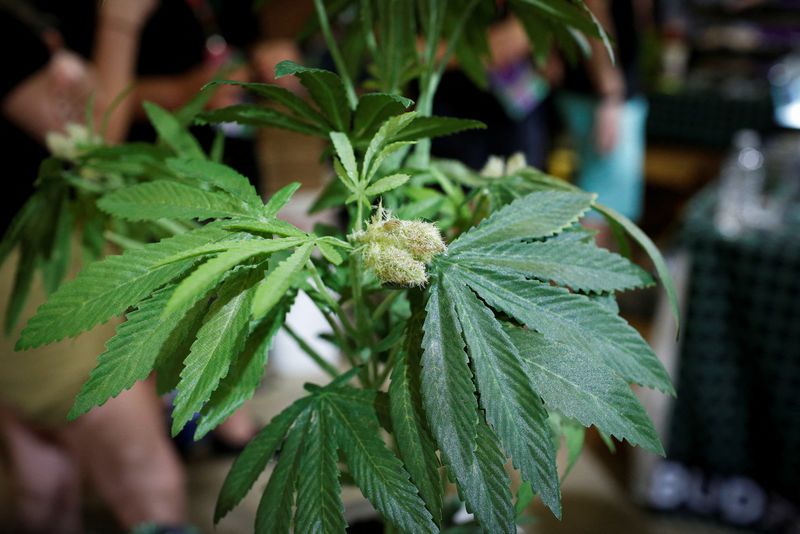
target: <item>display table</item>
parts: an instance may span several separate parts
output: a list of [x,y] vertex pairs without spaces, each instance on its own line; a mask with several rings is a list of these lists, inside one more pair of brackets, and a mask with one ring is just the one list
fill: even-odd
[[[732,238],[721,236],[714,224],[715,187],[705,189],[690,203],[680,241],[692,258],[677,377],[677,398],[673,406],[668,442],[667,464],[654,474],[660,484],[674,484],[677,479],[688,474],[690,481],[681,487],[688,495],[660,495],[675,503],[701,513],[725,516],[725,499],[733,498],[732,521],[747,524],[746,518],[756,518],[757,525],[777,502],[800,507],[800,223],[793,223],[774,231],[751,231]],[[737,516],[736,504],[748,508],[743,515]],[[735,481],[735,495],[731,495],[730,481]]]

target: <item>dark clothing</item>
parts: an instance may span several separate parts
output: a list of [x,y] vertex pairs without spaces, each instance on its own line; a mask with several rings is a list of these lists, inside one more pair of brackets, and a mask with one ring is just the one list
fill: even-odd
[[434,101],[434,114],[479,120],[488,126],[483,130],[470,130],[453,135],[434,139],[432,145],[432,153],[438,157],[456,159],[475,169],[481,169],[491,155],[505,157],[521,151],[530,165],[543,168],[549,148],[548,128],[550,113],[549,100],[542,102],[519,122],[509,116],[493,94],[478,87],[463,72],[451,71],[443,76]]
[[[175,75],[184,73],[204,62],[206,38],[209,31],[220,31],[229,42],[237,46],[244,46],[255,39],[258,33],[257,20],[250,0],[226,0],[220,3],[218,15],[210,26],[207,20],[202,22],[186,0],[162,0],[142,31],[137,67],[137,76]],[[3,196],[0,220],[0,233],[6,228],[14,215],[33,191],[32,185],[37,175],[40,162],[48,155],[43,146],[0,116],[0,135],[6,155],[4,166],[9,191]],[[40,37],[41,28],[21,20],[19,16],[0,7],[0,44],[3,50],[15,52],[4,54],[3,75],[0,85],[0,100],[12,89],[32,74],[44,67],[49,59],[49,54]],[[65,47],[90,60],[94,44],[97,13],[97,0],[31,0],[30,5],[60,33]],[[131,127],[130,138],[139,140],[152,139],[155,133],[147,123]],[[206,128],[206,138],[211,139],[210,129]]]
[[[0,113],[0,138],[2,142],[4,155],[3,159],[4,189],[0,209],[0,232],[6,228],[19,208],[31,194],[39,163],[48,154],[43,146],[8,121]],[[14,15],[0,8],[0,49],[4,50],[3,73],[0,79],[0,103],[18,85],[44,66],[49,59],[49,52],[34,31],[26,25],[20,23]]]
[[[639,70],[640,54],[641,47],[640,30],[637,26],[636,17],[632,0],[609,0],[611,20],[614,26],[611,37],[613,43],[616,64],[622,72],[625,83],[625,98],[629,99],[641,94],[642,88]],[[569,91],[594,95],[596,91],[584,65],[579,63],[568,67],[565,74],[563,88]]]

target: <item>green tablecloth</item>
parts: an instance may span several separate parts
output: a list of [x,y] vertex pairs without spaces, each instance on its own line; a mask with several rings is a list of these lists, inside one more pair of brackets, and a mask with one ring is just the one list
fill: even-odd
[[754,480],[770,495],[780,495],[800,505],[800,222],[775,231],[743,233],[735,238],[725,238],[715,229],[713,216],[716,190],[712,188],[703,192],[690,203],[681,239],[691,256],[692,264],[677,383],[678,396],[674,404],[668,448],[668,458],[700,470],[707,475],[724,477],[738,475]]

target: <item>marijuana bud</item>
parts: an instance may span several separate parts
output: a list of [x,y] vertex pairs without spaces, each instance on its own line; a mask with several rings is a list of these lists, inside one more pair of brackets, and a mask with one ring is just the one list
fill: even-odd
[[366,231],[354,235],[354,239],[362,245],[362,254],[366,266],[374,271],[383,283],[409,287],[424,285],[427,281],[426,264],[430,263],[435,255],[445,251],[446,247],[438,230],[433,224],[417,221],[410,221],[393,218],[380,207],[378,212],[368,225]]
[[85,126],[81,124],[72,122],[65,125],[64,133],[52,131],[47,133],[45,139],[45,143],[50,152],[55,156],[64,160],[73,161],[85,151],[100,143],[100,139],[93,135],[91,131]]

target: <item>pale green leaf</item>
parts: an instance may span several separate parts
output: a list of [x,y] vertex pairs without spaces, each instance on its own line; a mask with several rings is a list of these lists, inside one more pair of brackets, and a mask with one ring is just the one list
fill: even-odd
[[[276,250],[286,249],[295,244],[280,242],[280,246],[269,246],[270,242],[279,240],[258,240],[256,241],[242,241],[202,264],[179,284],[169,301],[165,309],[165,314],[181,308],[190,303],[195,302],[214,287],[235,267],[253,258],[266,255]],[[295,238],[283,238],[289,240]]]
[[259,235],[277,235],[293,237],[306,237],[307,234],[295,226],[283,220],[274,218],[264,221],[232,221],[224,225],[224,228],[231,231],[241,231]]
[[162,346],[160,351],[155,360],[156,389],[159,395],[165,395],[174,391],[180,379],[184,361],[188,355],[210,305],[210,298],[201,298],[186,313],[183,318],[173,325],[173,329]]
[[311,397],[304,397],[295,402],[276,416],[250,441],[242,452],[236,459],[227,476],[220,491],[215,510],[214,519],[216,523],[238,504],[247,494],[283,441],[285,435],[295,420],[306,408],[311,401]]
[[263,211],[263,215],[268,218],[275,217],[280,210],[290,201],[293,195],[301,186],[301,184],[297,182],[293,182],[280,189],[270,197]]
[[124,312],[127,308],[136,304],[156,289],[183,273],[194,264],[194,259],[156,267],[160,261],[181,251],[208,243],[229,235],[216,224],[211,224],[205,227],[135,249],[126,250],[122,255],[109,257],[86,267],[75,280],[66,283],[42,306],[28,323],[18,343],[19,349],[31,348],[73,336]]
[[200,159],[207,159],[204,152],[197,141],[181,124],[177,118],[161,107],[151,102],[145,102],[142,104],[151,124],[156,130],[160,139],[170,147],[177,155],[185,157]]
[[102,197],[97,203],[102,210],[117,217],[132,221],[167,219],[206,219],[230,217],[248,217],[254,215],[253,208],[224,192],[211,192],[179,183],[163,180],[142,183],[119,189]]
[[334,149],[351,184],[357,184],[359,181],[359,175],[358,168],[353,148],[346,134],[339,132],[330,132],[330,138],[333,144]]
[[546,241],[529,243],[507,243],[467,250],[456,255],[455,260],[466,265],[489,269],[501,269],[515,271],[523,275],[569,287],[575,291],[592,292],[607,292],[646,287],[652,283],[652,279],[644,270],[618,255],[592,245],[575,242]]
[[247,178],[228,166],[223,164],[205,160],[171,158],[166,161],[168,167],[179,175],[185,176],[196,179],[201,183],[209,184],[226,192],[254,207],[259,208],[263,205],[255,188]]
[[[369,170],[365,175],[366,182],[371,182],[375,175],[381,171],[381,166],[386,162],[385,168],[393,169],[397,167],[398,158],[402,159],[403,156],[406,152],[407,147],[416,143],[416,141],[404,141],[389,143],[382,147],[372,160]],[[391,163],[395,163],[394,167]]]
[[449,250],[451,255],[484,246],[498,244],[503,242],[546,237],[560,232],[577,221],[591,206],[594,194],[547,191],[548,192],[535,192],[520,198],[494,213],[474,228],[463,234],[450,245]]
[[198,440],[225,420],[253,396],[262,379],[272,343],[276,334],[284,322],[291,300],[287,300],[274,308],[271,314],[264,318],[249,334],[244,348],[232,364],[228,373],[221,381],[202,411],[195,435],[195,440]]
[[632,444],[663,455],[663,449],[650,419],[629,386],[618,374],[594,357],[557,342],[550,341],[537,332],[521,328],[508,327],[507,331],[522,357],[536,391],[545,400],[546,404],[586,426],[594,425],[599,429],[620,439],[626,439]]
[[202,256],[214,255],[228,251],[240,251],[244,252],[249,251],[255,254],[266,254],[290,248],[308,241],[308,237],[284,237],[286,238],[263,239],[226,239],[217,241],[181,252],[173,256],[166,258],[155,266],[165,265],[191,258],[198,258]]
[[239,354],[244,347],[248,333],[249,313],[254,291],[248,288],[255,281],[255,277],[249,273],[229,280],[221,289],[220,293],[207,312],[205,322],[198,332],[189,354],[185,361],[174,402],[172,432],[175,436],[195,414],[199,412],[228,371],[232,358]]
[[410,175],[401,173],[397,174],[393,174],[382,178],[376,181],[366,188],[365,193],[371,196],[378,195],[401,186],[410,180]]
[[[408,112],[390,118],[383,123],[375,135],[371,139],[366,151],[363,161],[362,170],[362,174],[369,181],[379,166],[380,162],[373,161],[386,146],[392,143],[393,138],[415,118],[417,112]],[[398,149],[403,145],[398,145]]]
[[309,242],[296,249],[294,253],[278,265],[257,288],[252,304],[251,312],[254,319],[259,319],[265,316],[284,295],[291,285],[294,275],[302,270],[311,255],[314,246],[314,242]]
[[70,420],[74,419],[87,412],[93,407],[102,405],[110,398],[131,387],[138,381],[146,379],[154,367],[157,356],[183,314],[177,312],[162,321],[162,313],[167,301],[174,290],[174,286],[168,286],[140,303],[135,311],[127,314],[126,320],[117,327],[116,334],[107,344],[105,352],[99,356],[97,365],[80,391],[68,416]]
[[343,259],[340,253],[332,246],[326,242],[322,241],[317,241],[316,245],[319,250],[325,258],[330,262],[335,265],[339,265],[342,263]]

